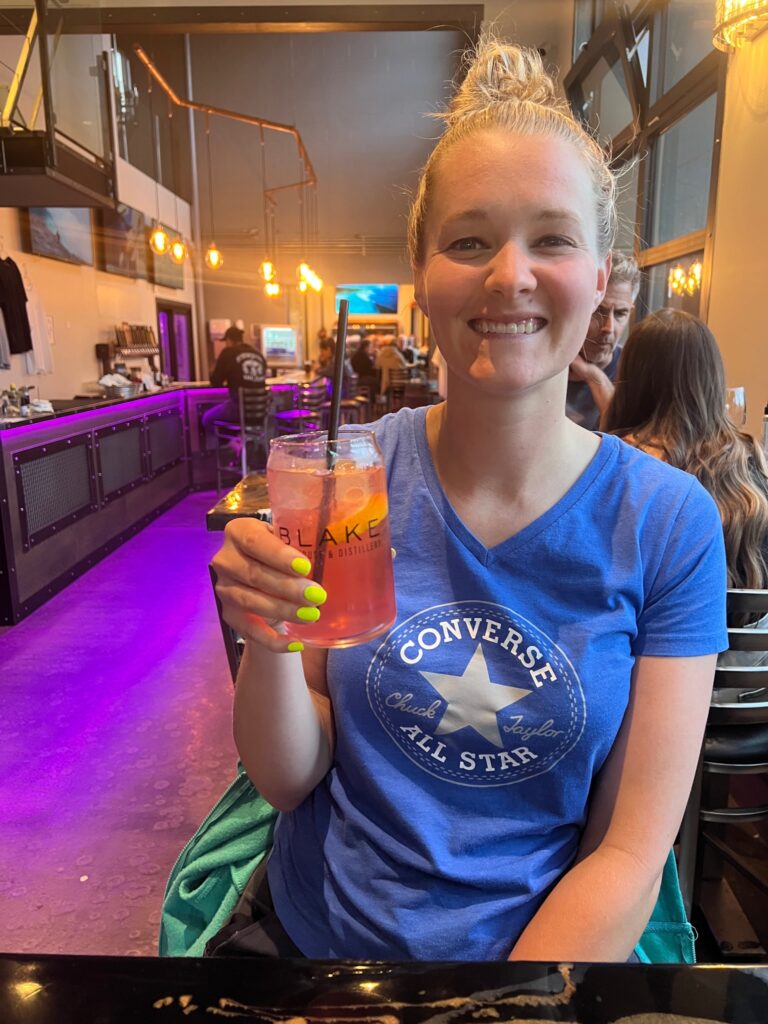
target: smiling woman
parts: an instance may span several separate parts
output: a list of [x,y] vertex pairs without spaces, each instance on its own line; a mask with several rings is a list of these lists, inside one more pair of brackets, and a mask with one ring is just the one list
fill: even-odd
[[[660,877],[680,821],[700,748],[716,652],[727,646],[722,532],[716,507],[696,481],[610,437],[591,433],[565,418],[567,373],[606,290],[615,224],[614,181],[599,145],[572,118],[534,51],[483,41],[446,117],[447,129],[424,169],[409,225],[416,294],[449,370],[446,402],[387,416],[373,427],[386,461],[398,618],[383,638],[343,650],[291,653],[275,619],[300,618],[313,581],[292,569],[300,553],[255,520],[235,520],[214,563],[224,616],[247,640],[235,695],[235,735],[242,762],[264,796],[282,811],[266,876],[259,880],[240,941],[227,929],[227,952],[263,950],[259,934],[310,957],[620,961],[629,958],[654,909]],[[677,957],[691,938],[684,926]]]

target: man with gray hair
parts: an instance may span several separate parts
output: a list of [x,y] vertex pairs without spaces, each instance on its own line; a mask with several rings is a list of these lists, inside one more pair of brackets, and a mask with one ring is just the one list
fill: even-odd
[[614,249],[612,253],[612,270],[603,300],[593,315],[583,348],[570,367],[566,409],[568,417],[590,430],[598,429],[601,414],[607,406],[613,394],[613,381],[621,352],[620,342],[627,327],[641,283],[641,273],[635,259]]

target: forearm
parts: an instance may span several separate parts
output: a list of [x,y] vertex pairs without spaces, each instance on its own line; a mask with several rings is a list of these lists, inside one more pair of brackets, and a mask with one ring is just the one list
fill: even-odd
[[332,755],[330,739],[330,707],[319,707],[325,698],[312,695],[306,684],[300,655],[274,653],[261,646],[248,643],[238,673],[234,707],[234,738],[241,761],[255,786],[272,805],[283,811],[293,810],[330,770]]
[[560,880],[521,935],[509,956],[509,960],[600,962],[624,962],[629,958],[653,911],[661,880],[648,867],[620,849],[602,847],[569,870]]

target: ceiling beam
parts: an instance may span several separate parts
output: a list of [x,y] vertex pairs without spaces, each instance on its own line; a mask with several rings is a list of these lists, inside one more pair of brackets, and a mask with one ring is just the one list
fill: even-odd
[[[479,33],[484,13],[484,4],[373,5],[369,4],[322,6],[227,6],[218,4],[214,6],[158,7],[139,7],[49,8],[50,23],[57,24],[61,18],[63,34],[135,33],[170,34],[232,34],[310,32],[413,31],[430,30],[462,31],[474,41]],[[0,25],[0,34],[23,34],[29,19],[29,9],[4,9]]]

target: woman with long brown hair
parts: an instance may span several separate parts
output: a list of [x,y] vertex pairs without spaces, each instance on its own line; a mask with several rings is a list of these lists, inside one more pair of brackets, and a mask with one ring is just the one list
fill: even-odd
[[714,499],[721,514],[727,557],[729,587],[762,588],[768,585],[768,471],[762,451],[751,436],[735,427],[726,416],[726,391],[724,367],[716,339],[707,326],[695,316],[679,310],[661,309],[636,324],[625,343],[617,373],[615,393],[601,423],[602,430],[617,434],[627,442],[696,477]]

